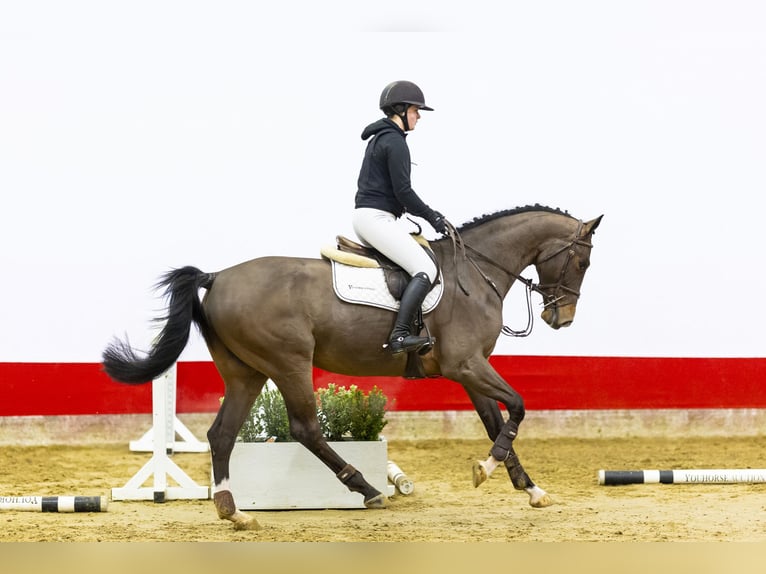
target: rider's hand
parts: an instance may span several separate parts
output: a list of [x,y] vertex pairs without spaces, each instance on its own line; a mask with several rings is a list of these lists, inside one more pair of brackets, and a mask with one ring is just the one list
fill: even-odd
[[436,232],[443,234],[447,234],[447,221],[445,217],[439,212],[434,210],[429,222]]

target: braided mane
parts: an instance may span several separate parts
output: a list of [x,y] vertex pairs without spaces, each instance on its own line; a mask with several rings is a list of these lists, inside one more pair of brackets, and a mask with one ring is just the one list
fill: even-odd
[[572,217],[569,213],[558,208],[553,208],[537,204],[502,210],[489,214],[487,214],[477,217],[470,221],[465,223],[458,227],[458,231],[464,231],[478,226],[501,217],[522,213],[539,211],[551,213],[555,213]]

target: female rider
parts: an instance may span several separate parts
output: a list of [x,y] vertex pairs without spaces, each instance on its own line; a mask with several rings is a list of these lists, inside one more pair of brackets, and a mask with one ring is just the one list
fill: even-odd
[[414,129],[420,117],[420,110],[433,110],[425,104],[423,91],[410,81],[395,81],[386,86],[381,94],[379,106],[386,117],[366,126],[361,136],[363,140],[369,139],[360,172],[352,222],[355,233],[363,243],[373,247],[403,268],[411,278],[401,297],[399,311],[387,345],[388,350],[394,354],[420,350],[430,339],[412,333],[412,326],[422,302],[437,278],[437,267],[425,251],[397,221],[405,212],[423,218],[439,233],[444,234],[448,225],[443,215],[423,202],[412,188],[410,178],[411,162],[409,149],[405,139],[408,132]]

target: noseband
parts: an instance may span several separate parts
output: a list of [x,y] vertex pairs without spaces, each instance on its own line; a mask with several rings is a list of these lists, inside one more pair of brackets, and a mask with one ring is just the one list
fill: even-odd
[[[553,284],[537,284],[534,288],[537,292],[541,293],[546,300],[544,307],[557,303],[565,295],[558,295],[559,291],[563,291],[579,298],[580,292],[565,285],[564,280],[571,261],[575,254],[574,246],[578,245],[592,248],[592,243],[586,241],[580,237],[583,226],[583,222],[579,221],[577,230],[573,239],[567,244],[542,260],[536,262],[536,266],[542,264],[556,257],[567,250],[567,256],[561,269],[557,283]],[[549,290],[553,293],[544,293]]]
[[[570,263],[575,254],[574,246],[578,245],[592,248],[592,243],[585,241],[580,235],[584,223],[579,219],[577,230],[571,240],[562,247],[543,259],[535,262],[535,266],[548,262],[566,251],[568,255],[562,266],[557,283],[538,284],[509,270],[492,259],[469,245],[465,244],[455,228],[449,223],[448,228],[448,234],[453,243],[453,250],[455,259],[459,250],[462,254],[463,258],[469,261],[485,281],[495,292],[502,301],[503,297],[494,281],[481,269],[474,259],[466,254],[466,249],[508,275],[525,284],[528,315],[528,323],[525,329],[518,331],[504,325],[500,331],[506,336],[523,337],[530,335],[533,327],[533,316],[531,300],[531,292],[535,291],[543,297],[543,307],[557,306],[559,301],[564,298],[567,293],[579,298],[580,292],[565,285],[564,280]],[[457,283],[466,296],[470,294],[463,285],[458,274]]]

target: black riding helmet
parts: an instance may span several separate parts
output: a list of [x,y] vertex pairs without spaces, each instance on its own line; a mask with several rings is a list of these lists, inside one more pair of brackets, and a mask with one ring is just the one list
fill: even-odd
[[387,85],[383,90],[381,94],[379,108],[388,116],[394,114],[398,115],[403,121],[406,131],[410,130],[407,118],[407,110],[410,105],[417,105],[419,110],[433,111],[433,109],[425,104],[425,99],[422,91],[415,83],[408,81],[396,81]]

